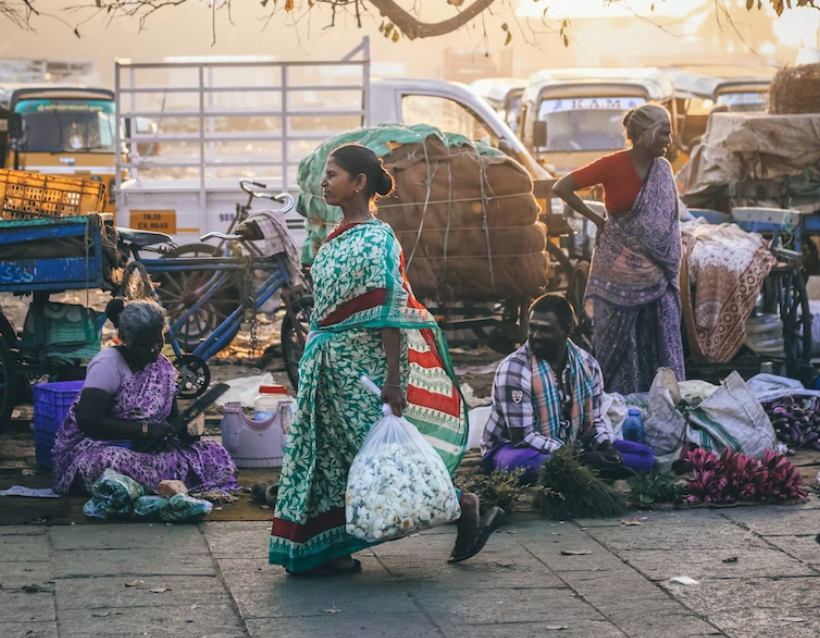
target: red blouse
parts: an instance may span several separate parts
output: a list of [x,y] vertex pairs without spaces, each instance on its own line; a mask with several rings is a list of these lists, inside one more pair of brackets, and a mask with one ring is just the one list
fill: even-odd
[[603,157],[573,172],[572,175],[579,190],[599,184],[603,185],[605,209],[610,213],[618,213],[627,212],[631,210],[643,186],[643,181],[636,171],[627,151],[622,150]]

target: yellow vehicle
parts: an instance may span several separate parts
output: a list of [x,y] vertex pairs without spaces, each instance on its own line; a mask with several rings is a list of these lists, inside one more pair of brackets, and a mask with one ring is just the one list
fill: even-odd
[[472,83],[469,87],[479,96],[486,100],[493,109],[497,111],[516,135],[520,135],[520,120],[523,94],[527,84],[527,80],[515,78],[494,78],[478,80]]
[[113,91],[80,87],[46,85],[17,88],[11,93],[6,109],[0,112],[0,117],[5,111],[7,134],[0,166],[33,172],[79,177],[103,182],[107,190],[105,212],[113,212],[114,206],[116,117]]
[[673,80],[678,121],[677,128],[682,145],[689,152],[700,140],[705,133],[709,116],[713,111],[724,112],[736,112],[765,111],[768,91],[775,70],[767,67],[761,68],[719,66],[705,66],[688,69],[672,69],[667,72]]
[[[525,145],[550,173],[562,176],[606,154],[627,148],[622,121],[626,111],[651,101],[669,108],[675,122],[673,85],[668,76],[658,69],[566,69],[540,71],[531,77],[524,92],[520,134]],[[673,161],[676,149],[672,149]]]

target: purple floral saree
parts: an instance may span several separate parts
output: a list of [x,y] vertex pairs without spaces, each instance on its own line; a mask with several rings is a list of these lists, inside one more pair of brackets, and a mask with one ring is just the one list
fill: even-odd
[[[79,394],[68,412],[58,433],[52,454],[53,458],[54,492],[66,495],[74,485],[87,492],[95,481],[109,468],[135,479],[150,493],[155,493],[159,482],[166,480],[182,480],[192,493],[215,488],[236,489],[236,468],[229,454],[220,444],[212,441],[201,441],[185,446],[175,440],[152,452],[138,452],[87,436],[77,427],[76,410]],[[123,419],[157,423],[167,418],[171,412],[175,389],[176,369],[163,355],[158,360],[124,382],[114,397],[112,416]]]
[[679,380],[684,380],[684,371],[679,292],[679,278],[682,255],[677,192],[670,164],[664,158],[655,160],[631,211],[618,219],[609,216],[595,252],[585,298],[585,305],[593,317],[595,352],[603,373],[606,392],[625,394],[648,391],[659,367],[671,368]]

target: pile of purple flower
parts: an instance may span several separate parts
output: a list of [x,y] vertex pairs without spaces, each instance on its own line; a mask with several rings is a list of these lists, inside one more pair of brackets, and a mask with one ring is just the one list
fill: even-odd
[[803,486],[803,480],[794,465],[785,458],[770,449],[765,452],[762,461],[754,459],[740,452],[733,452],[727,447],[720,457],[701,448],[688,452],[686,460],[693,470],[693,478],[687,485],[687,501],[691,503],[731,503],[739,500],[748,501],[760,501],[806,499],[807,491]]

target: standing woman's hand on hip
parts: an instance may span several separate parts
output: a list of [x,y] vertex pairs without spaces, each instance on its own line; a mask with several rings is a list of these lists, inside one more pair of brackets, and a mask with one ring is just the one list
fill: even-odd
[[401,417],[408,404],[406,398],[403,388],[396,384],[389,384],[385,383],[382,388],[381,397],[382,402],[390,405],[394,415]]

